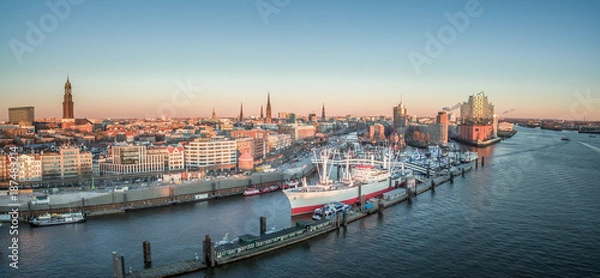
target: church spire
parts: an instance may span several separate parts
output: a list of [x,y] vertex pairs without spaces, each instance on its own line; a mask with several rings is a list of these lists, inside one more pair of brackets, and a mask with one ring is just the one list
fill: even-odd
[[265,122],[267,123],[271,123],[272,121],[272,115],[270,99],[270,91],[268,94],[266,109],[266,117]]
[[65,89],[64,97],[62,105],[63,111],[63,119],[74,119],[74,104],[72,100],[71,88],[72,90],[71,84],[69,80],[69,76],[67,74],[67,80],[64,87]]
[[215,106],[213,106],[212,114],[211,118],[212,120],[216,120],[216,113]]
[[244,120],[243,107],[243,103],[241,103],[240,108],[240,112],[239,121],[243,121]]

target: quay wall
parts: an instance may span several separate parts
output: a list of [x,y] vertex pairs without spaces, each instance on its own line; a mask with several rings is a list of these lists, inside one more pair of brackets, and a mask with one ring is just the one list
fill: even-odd
[[[208,199],[237,195],[241,195],[247,187],[261,188],[279,183],[285,178],[284,174],[279,172],[257,174],[243,178],[231,179],[200,181],[196,183],[164,186],[139,188],[123,192],[112,192],[104,195],[57,204],[40,204],[36,205],[28,203],[25,210],[21,210],[20,219],[26,221],[33,217],[47,212],[54,213],[61,213],[73,211],[84,211],[88,215],[96,215],[123,212],[127,210],[164,206],[176,203],[192,202],[205,200],[205,198],[197,199],[196,195],[205,193]],[[315,166],[311,164],[306,167],[302,174],[307,175],[314,171]],[[10,211],[9,207],[0,206],[0,213],[5,213]]]

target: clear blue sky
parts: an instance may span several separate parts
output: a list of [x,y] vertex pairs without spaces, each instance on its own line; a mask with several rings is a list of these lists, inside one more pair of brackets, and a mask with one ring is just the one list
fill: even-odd
[[[265,104],[267,92],[271,92],[273,112],[319,113],[324,102],[329,115],[389,115],[402,96],[410,114],[433,116],[439,109],[467,100],[468,96],[483,90],[496,107],[497,114],[514,109],[508,116],[582,118],[600,120],[600,1],[480,1],[479,16],[469,18],[469,24],[461,31],[452,26],[445,14],[465,13],[467,0],[447,1],[329,1],[295,0],[280,8],[270,0],[264,0],[275,12],[263,18],[254,1],[86,1],[70,7],[70,13],[52,27],[52,10],[42,1],[0,1],[0,119],[7,119],[7,107],[35,106],[37,117],[60,117],[64,83],[68,71],[72,83],[76,117],[132,117],[155,116],[167,110],[171,116],[209,116],[214,105],[218,116],[233,116],[239,113],[240,103],[244,103],[245,115],[257,115],[261,104]],[[453,28],[457,34],[429,64],[423,64],[418,74],[409,58],[411,52],[426,55],[427,33],[438,39],[438,31]],[[39,29],[41,20],[45,23],[44,40],[28,44],[29,21]],[[192,86],[189,103],[177,82],[185,84],[189,79]],[[14,42],[29,46],[31,51],[15,55]],[[173,94],[179,95],[174,103],[171,99]]]

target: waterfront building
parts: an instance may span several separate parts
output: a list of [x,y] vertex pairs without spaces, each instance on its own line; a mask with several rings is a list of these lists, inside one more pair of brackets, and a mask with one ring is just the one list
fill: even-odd
[[494,111],[494,107],[491,102],[489,102],[487,97],[483,91],[482,91],[474,95],[469,96],[468,102],[463,103],[461,106],[461,122],[464,124],[489,124],[493,121]]
[[494,114],[494,107],[491,102],[489,102],[483,91],[469,97],[469,100],[461,105],[461,123],[458,127],[458,134],[456,139],[464,142],[482,146],[492,142],[491,140],[496,138],[497,128],[497,118]]
[[22,154],[18,156],[19,171],[18,169],[18,181],[38,181],[42,180],[42,163],[39,155]]
[[10,164],[9,157],[10,156],[2,154],[4,155],[0,155],[0,181],[6,181],[10,179]]
[[404,134],[408,125],[408,121],[407,110],[405,106],[401,101],[397,106],[393,107],[393,116],[392,114],[393,122],[393,132],[398,133],[396,134],[402,135]]
[[147,155],[158,155],[162,156],[164,162],[164,166],[163,171],[177,171],[184,170],[185,166],[184,155],[184,148],[180,145],[175,146],[157,147],[147,148]]
[[239,163],[238,168],[241,170],[253,170],[254,168],[254,161],[252,156],[249,152],[245,152],[241,154],[239,158]]
[[57,152],[45,152],[41,154],[42,174],[43,179],[63,178],[90,175],[92,172],[92,154],[89,152],[80,151],[77,147],[64,146]]
[[212,139],[197,139],[185,145],[185,163],[187,168],[204,168],[227,169],[234,169],[237,163],[236,141],[234,140],[210,138]]
[[122,145],[112,146],[112,161],[110,162],[100,163],[100,173],[106,175],[131,174],[137,173],[158,172],[164,171],[165,167],[165,155],[160,153],[149,154],[146,146]]
[[316,130],[315,126],[311,125],[303,125],[289,124],[279,125],[279,131],[277,132],[284,134],[288,134],[291,136],[293,141],[301,140],[306,139],[304,138],[314,137]]
[[371,141],[378,140],[385,140],[385,126],[379,123],[376,123],[376,124],[369,126],[369,138]]
[[[230,131],[230,137],[235,139],[244,138],[252,138],[252,147],[250,152],[255,159],[264,158],[268,150],[267,145],[267,141],[270,131],[265,130],[261,129],[253,129],[251,130],[234,130]],[[240,150],[239,146],[237,150]]]
[[254,157],[253,152],[254,138],[237,138],[236,141],[236,147],[240,155],[244,153],[248,153]]
[[9,117],[8,123],[10,124],[22,126],[32,126],[35,119],[34,107],[29,106],[27,107],[23,107],[9,108],[8,111],[8,119]]
[[439,111],[436,119],[436,123],[431,125],[430,126],[431,142],[438,144],[447,144],[448,142],[448,116],[445,111]]
[[290,134],[270,134],[268,137],[268,152],[277,151],[284,149],[292,145],[293,141]]

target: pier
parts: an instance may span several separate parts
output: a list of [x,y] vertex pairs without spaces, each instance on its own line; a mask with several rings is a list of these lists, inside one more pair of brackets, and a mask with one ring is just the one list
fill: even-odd
[[231,263],[253,257],[315,238],[339,229],[344,229],[350,223],[376,213],[383,215],[385,209],[405,201],[412,197],[430,190],[435,190],[435,187],[447,182],[453,183],[454,179],[472,170],[479,161],[461,166],[446,175],[422,180],[411,188],[391,190],[382,199],[371,199],[368,208],[360,207],[350,211],[341,213],[330,219],[316,221],[300,220],[296,222],[296,226],[270,233],[265,232],[267,218],[263,217],[259,218],[261,228],[258,235],[241,235],[238,241],[215,246],[214,242],[206,235],[202,255],[190,260],[181,261],[156,267],[150,267],[152,264],[149,243],[143,242],[143,248],[145,269],[125,273],[125,267],[124,258],[113,251],[113,267],[116,278],[132,277],[171,277]]

